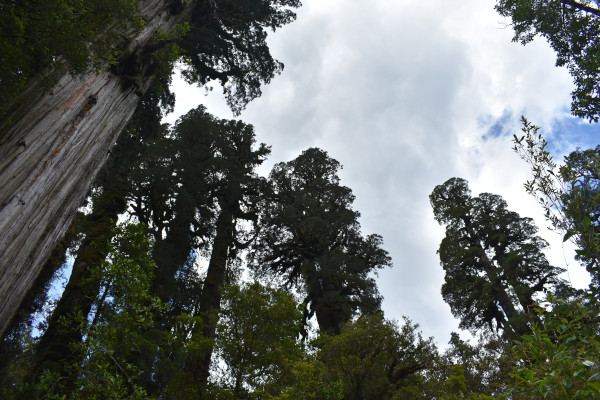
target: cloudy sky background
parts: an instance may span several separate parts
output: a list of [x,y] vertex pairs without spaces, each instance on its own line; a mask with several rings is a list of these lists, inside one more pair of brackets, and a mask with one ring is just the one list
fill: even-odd
[[[535,218],[541,228],[547,227],[540,208],[522,188],[529,175],[529,167],[512,152],[511,135],[520,131],[520,115],[524,115],[532,122],[541,126],[557,160],[577,147],[595,147],[597,126],[570,116],[572,79],[566,70],[554,67],[555,55],[542,38],[525,47],[512,42],[512,31],[495,12],[492,0],[304,0],[295,22],[270,35],[271,54],[285,64],[284,72],[263,89],[263,96],[251,103],[239,118],[255,126],[258,141],[272,146],[272,154],[262,171],[266,175],[274,163],[291,160],[310,147],[321,147],[344,166],[341,174],[342,184],[351,188],[356,196],[355,208],[362,213],[361,222],[364,234],[379,233],[394,262],[394,268],[379,273],[378,284],[384,299],[383,308],[388,318],[400,319],[404,314],[419,324],[425,336],[432,336],[443,347],[458,324],[440,294],[444,276],[436,252],[445,231],[434,221],[428,197],[435,186],[455,176],[467,179],[474,194],[489,192],[503,196],[513,211]],[[218,87],[206,97],[205,91],[176,80],[177,106],[167,123],[201,103],[212,113],[223,118],[233,118]],[[578,287],[587,284],[584,269],[571,259],[573,252],[556,233],[541,231],[552,247],[548,254],[552,264],[568,269],[570,278]]]

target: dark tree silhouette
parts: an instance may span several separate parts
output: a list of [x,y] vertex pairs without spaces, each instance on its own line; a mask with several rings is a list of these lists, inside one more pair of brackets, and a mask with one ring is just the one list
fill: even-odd
[[525,334],[528,330],[527,316],[534,302],[534,295],[548,287],[559,284],[561,280],[556,276],[563,271],[550,265],[542,251],[548,244],[536,235],[537,229],[530,218],[522,218],[517,213],[507,210],[505,201],[499,196],[487,193],[472,197],[466,180],[453,178],[434,189],[430,197],[436,221],[446,226],[446,236],[442,241],[438,252],[445,275],[445,282],[442,288],[443,299],[450,305],[453,314],[460,319],[462,328],[479,329],[487,325],[508,334]]
[[328,156],[325,151],[311,147],[294,160],[276,165],[270,175],[273,193],[265,205],[261,228],[261,240],[255,255],[258,265],[284,277],[291,283],[299,283],[306,293],[305,303],[310,306],[307,317],[315,313],[322,333],[339,333],[341,324],[349,320],[359,308],[365,315],[379,310],[380,299],[372,273],[392,263],[386,251],[381,248],[382,240],[378,235],[361,236],[358,219],[359,213],[351,208],[354,197],[350,189],[339,184],[338,171],[341,167],[339,163]]

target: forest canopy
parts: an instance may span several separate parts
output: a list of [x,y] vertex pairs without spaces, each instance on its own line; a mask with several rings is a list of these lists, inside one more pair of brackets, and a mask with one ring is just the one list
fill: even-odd
[[[533,175],[524,188],[540,203],[548,223],[576,247],[577,259],[593,278],[589,286],[577,290],[548,256],[549,243],[541,237],[540,222],[514,211],[514,204],[496,193],[472,194],[468,180],[456,176],[424,189],[430,194],[427,218],[443,226],[438,251],[440,281],[436,289],[464,331],[452,333],[447,345],[423,334],[417,322],[427,317],[421,314],[394,321],[386,311],[380,276],[393,269],[427,269],[410,261],[410,254],[392,254],[393,242],[412,235],[415,243],[428,241],[421,228],[402,222],[403,237],[371,232],[372,222],[358,212],[377,200],[382,227],[395,224],[389,204],[418,215],[419,206],[352,189],[347,184],[375,187],[377,178],[363,153],[355,156],[362,169],[358,177],[343,173],[337,150],[312,146],[292,151],[270,164],[272,148],[256,125],[213,115],[205,105],[199,104],[168,125],[162,117],[174,109],[175,97],[170,88],[174,62],[181,61],[186,81],[204,86],[218,80],[230,108],[237,116],[284,67],[270,55],[265,33],[294,21],[299,0],[218,0],[169,3],[169,15],[190,12],[172,31],[160,32],[133,53],[126,53],[128,31],[142,32],[151,21],[140,19],[140,4],[124,2],[65,2],[7,2],[0,5],[0,86],[6,108],[16,94],[49,71],[64,69],[73,77],[99,69],[122,78],[122,85],[139,97],[137,108],[116,141],[64,237],[52,253],[0,342],[0,397],[8,399],[337,399],[584,399],[600,397],[599,221],[600,148],[574,149],[561,161],[554,161],[541,128],[522,118],[522,131],[513,136],[514,151],[528,163]],[[597,1],[497,1],[496,10],[510,20],[517,40],[528,44],[535,35],[543,35],[574,78],[573,114],[597,123],[595,60]],[[377,143],[381,137],[365,135],[364,145],[392,148],[399,162],[418,146]],[[431,143],[422,147],[429,162],[446,165]],[[85,125],[85,113],[97,104],[88,99],[78,114]],[[322,125],[323,133],[337,138],[336,124]],[[63,291],[54,288],[61,275],[69,278]],[[368,128],[379,129],[377,115],[363,110],[373,122]],[[392,172],[386,176],[390,194],[397,183]],[[396,290],[409,292],[409,282],[395,282]],[[276,119],[279,105],[271,101],[269,112]],[[300,131],[278,133],[291,141]],[[40,37],[38,49],[29,37]],[[487,137],[492,146],[504,142]],[[299,110],[295,123],[306,116]]]

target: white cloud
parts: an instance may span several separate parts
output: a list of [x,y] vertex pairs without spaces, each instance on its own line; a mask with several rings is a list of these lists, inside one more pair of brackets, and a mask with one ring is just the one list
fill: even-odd
[[[546,225],[536,204],[523,192],[522,185],[527,178],[528,168],[511,150],[510,137],[486,135],[494,124],[503,132],[518,132],[520,114],[549,130],[556,118],[566,118],[570,103],[571,79],[566,71],[554,67],[554,54],[542,39],[525,47],[511,42],[512,30],[502,26],[500,17],[494,12],[494,0],[431,1],[353,0],[305,0],[297,21],[270,36],[271,53],[286,64],[284,72],[263,89],[263,96],[251,103],[240,118],[256,127],[258,140],[274,146],[269,165],[294,158],[310,146],[320,146],[343,164],[342,183],[353,189],[365,233],[380,233],[394,260],[394,269],[381,272],[379,281],[387,316],[398,319],[405,314],[420,324],[426,336],[432,335],[443,345],[457,326],[440,294],[443,275],[436,252],[444,231],[433,219],[428,196],[435,186],[456,175],[468,179],[474,194],[485,191],[501,194],[508,202],[510,207],[524,216],[535,216],[542,227]],[[217,88],[209,97],[177,85],[178,114],[202,102],[215,114],[231,119]],[[562,251],[553,248],[551,260],[564,266]],[[580,268],[571,262],[570,270]]]

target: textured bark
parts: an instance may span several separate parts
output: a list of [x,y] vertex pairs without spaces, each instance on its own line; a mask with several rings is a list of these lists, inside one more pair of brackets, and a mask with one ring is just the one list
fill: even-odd
[[[112,145],[132,114],[139,100],[139,96],[149,84],[153,76],[141,76],[137,86],[124,81],[121,76],[109,71],[96,71],[77,78],[65,73],[51,89],[30,88],[18,103],[22,105],[9,115],[0,128],[0,206],[0,335],[2,334],[21,301],[35,280],[49,254],[67,229],[78,207],[87,193],[96,174],[106,159]],[[186,2],[185,7],[177,14],[172,14],[170,2],[165,0],[141,0],[141,15],[146,22],[144,30],[132,36],[122,52],[124,58],[141,53],[159,30],[167,31],[190,17],[194,1]]]

